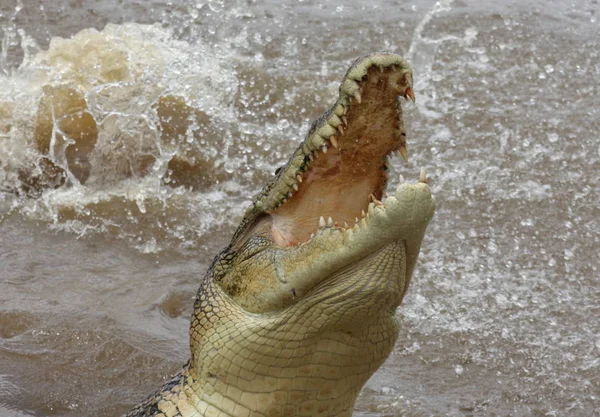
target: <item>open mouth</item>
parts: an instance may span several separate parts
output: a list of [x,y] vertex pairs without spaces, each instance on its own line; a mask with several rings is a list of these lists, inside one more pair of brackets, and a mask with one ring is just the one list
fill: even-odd
[[[402,114],[401,97],[414,100],[410,67],[402,58],[395,55],[379,53],[357,60],[347,73],[340,88],[340,98],[334,107],[314,123],[305,141],[279,175],[278,185],[268,194],[273,198],[264,210],[272,217],[272,239],[280,246],[293,246],[308,241],[321,227],[334,227],[342,230],[353,227],[365,217],[370,203],[380,205],[387,182],[389,169],[389,158],[396,154],[407,161],[406,134]],[[427,182],[423,171],[420,177],[420,182]]]

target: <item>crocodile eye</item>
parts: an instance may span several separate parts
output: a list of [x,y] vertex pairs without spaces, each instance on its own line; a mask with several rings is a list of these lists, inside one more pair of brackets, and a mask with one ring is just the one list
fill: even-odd
[[281,166],[280,167],[276,169],[275,174],[276,175],[278,175],[284,167],[283,165]]

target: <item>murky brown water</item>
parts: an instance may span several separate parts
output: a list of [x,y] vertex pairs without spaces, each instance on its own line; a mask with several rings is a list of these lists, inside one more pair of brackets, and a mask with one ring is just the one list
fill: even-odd
[[307,132],[308,123],[334,101],[339,80],[352,60],[369,51],[386,50],[403,54],[413,63],[418,104],[407,109],[409,165],[396,165],[396,172],[415,180],[420,166],[426,166],[438,204],[409,294],[398,312],[403,327],[394,353],[363,390],[357,405],[356,416],[592,416],[600,410],[600,112],[600,6],[597,0],[504,2],[480,1],[260,2],[247,1],[169,2],[56,1],[52,2],[4,0],[0,6],[0,317],[0,416],[117,416],[161,384],[188,357],[187,328],[194,293],[212,257],[228,240],[247,203]]

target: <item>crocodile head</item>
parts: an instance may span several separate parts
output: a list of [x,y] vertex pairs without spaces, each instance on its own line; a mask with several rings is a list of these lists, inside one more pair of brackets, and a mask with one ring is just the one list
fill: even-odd
[[[382,293],[393,293],[392,287],[399,286],[388,310],[392,312],[400,302],[412,274],[425,230],[433,214],[434,204],[425,178],[414,184],[401,184],[393,196],[383,198],[389,171],[389,158],[396,155],[407,159],[406,138],[400,96],[413,99],[412,74],[408,63],[397,55],[378,53],[361,58],[352,65],[341,84],[336,104],[314,122],[306,137],[286,164],[279,168],[274,179],[267,184],[247,211],[230,245],[216,262],[214,280],[246,311],[254,313],[277,312],[314,297],[315,293],[336,293],[347,286],[346,274],[357,275],[353,284],[361,293],[353,295],[366,303],[375,302]],[[386,258],[381,253],[395,252],[404,261],[387,270],[385,279],[373,279],[379,272],[377,268]],[[346,318],[365,320],[352,311],[348,309]],[[348,303],[348,297],[339,297],[340,307]]]
[[288,416],[350,416],[360,388],[391,352],[398,332],[395,310],[402,300],[411,277],[426,228],[434,213],[434,203],[423,172],[418,182],[400,184],[393,195],[383,198],[389,171],[389,158],[396,153],[406,159],[406,138],[400,96],[413,99],[411,67],[400,56],[378,53],[358,59],[348,71],[340,87],[339,97],[334,106],[314,122],[304,141],[249,207],[229,246],[216,257],[197,294],[190,329],[191,360],[183,372],[127,416],[167,415]]

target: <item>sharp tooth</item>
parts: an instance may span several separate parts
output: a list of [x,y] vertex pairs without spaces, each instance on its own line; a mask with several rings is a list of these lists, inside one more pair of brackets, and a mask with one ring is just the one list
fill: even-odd
[[338,144],[337,140],[335,136],[331,136],[329,139],[331,143],[334,148],[338,149]]
[[299,173],[297,176],[297,178],[296,176],[298,182],[300,183],[304,180],[302,180],[302,177]]
[[288,193],[288,198],[291,198],[293,195],[293,193],[291,192]]
[[322,152],[326,154],[327,152],[327,147],[328,146],[324,145],[322,147]]
[[327,226],[332,227],[334,225],[333,221],[331,217],[328,217],[327,222]]
[[349,226],[346,221],[345,223],[344,221],[344,228],[346,228],[346,230]]
[[314,233],[311,233],[310,238],[311,239],[314,237]]
[[403,184],[405,181],[404,177],[401,175],[399,175],[399,184]]
[[321,216],[319,220],[319,227],[325,227],[326,225],[326,224],[325,220],[323,216]]
[[337,128],[337,129],[340,133],[340,134],[344,135],[344,131],[342,125],[338,125]]
[[283,198],[285,199],[283,199],[281,204],[283,204],[287,203],[287,199]]
[[401,144],[400,147],[399,152],[405,162],[408,162],[408,156],[406,146],[405,144]]
[[371,198],[373,203],[378,206],[383,205],[383,203],[377,199],[376,198],[371,192],[370,197]]
[[343,116],[341,117],[342,121],[347,128],[348,122],[346,116]]
[[353,96],[359,104],[362,102],[362,98],[361,96],[360,89],[358,89],[354,91]]
[[358,223],[359,221],[359,220],[356,216],[355,218],[355,223]]
[[296,191],[298,191],[298,185],[297,184],[293,184],[293,189]]
[[366,226],[366,222],[365,219],[362,219],[359,224],[359,225],[361,228]]
[[367,215],[366,214],[364,210],[361,210],[361,214],[363,218]]
[[415,97],[414,92],[411,87],[407,87],[404,94],[405,99],[409,100],[407,99],[410,98],[415,104],[416,100]]
[[421,167],[420,172],[419,178],[419,182],[426,183],[427,183],[427,181],[426,172],[424,167]]
[[309,158],[311,162],[312,161],[314,160],[314,156],[311,154],[309,154]]

